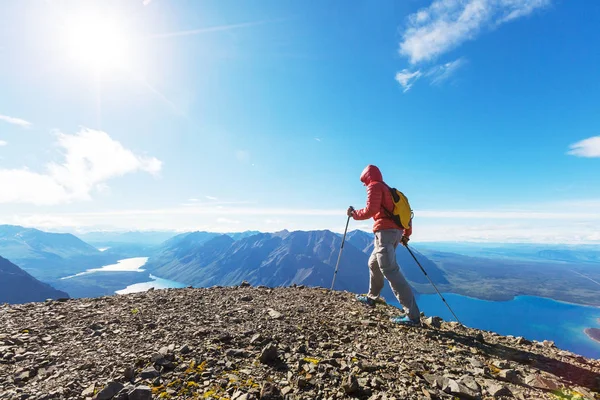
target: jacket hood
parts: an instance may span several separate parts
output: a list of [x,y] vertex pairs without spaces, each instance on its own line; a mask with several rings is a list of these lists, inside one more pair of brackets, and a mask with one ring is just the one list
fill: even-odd
[[365,185],[368,185],[373,182],[383,182],[382,174],[381,173],[378,167],[377,167],[373,165],[368,165],[363,171],[361,174],[360,179]]

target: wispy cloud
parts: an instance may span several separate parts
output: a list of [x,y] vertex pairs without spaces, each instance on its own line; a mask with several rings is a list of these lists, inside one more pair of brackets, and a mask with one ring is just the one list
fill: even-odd
[[158,38],[166,38],[173,37],[194,35],[213,32],[223,31],[227,31],[236,29],[252,27],[262,25],[270,21],[256,21],[254,22],[250,22],[234,24],[216,26],[196,29],[165,33],[152,35],[151,37]]
[[217,197],[211,196],[206,195],[205,198],[212,201],[217,201],[218,199]]
[[457,70],[461,68],[466,62],[463,58],[459,58],[459,59],[440,65],[434,67],[429,70],[425,75],[431,79],[431,84],[435,85],[439,84],[447,80],[453,76]]
[[571,150],[566,154],[573,155],[579,157],[595,158],[600,157],[600,136],[595,136],[578,142],[571,145],[570,148]]
[[465,41],[475,39],[483,30],[494,28],[502,24],[530,14],[537,9],[548,6],[552,0],[434,0],[430,6],[422,9],[408,17],[408,23],[401,42],[399,51],[401,55],[408,57],[412,64],[431,60],[457,47]]
[[25,120],[18,118],[2,115],[0,115],[0,121],[3,121],[12,124],[20,126],[26,128],[31,126],[32,124],[29,122]]
[[0,140],[0,147],[8,145],[8,142],[4,141],[5,140]]
[[240,222],[239,220],[235,220],[227,218],[223,218],[221,217],[222,218],[217,218],[217,223],[224,224],[239,224]]
[[144,6],[150,5],[149,4],[153,1],[151,0],[143,0],[143,2],[142,2]]
[[323,140],[321,138],[317,137],[315,137],[314,140],[318,142],[321,142]]
[[0,203],[27,203],[39,205],[50,205],[69,202],[77,200],[90,200],[92,192],[107,189],[106,182],[110,179],[134,172],[141,171],[155,175],[162,169],[162,162],[154,157],[140,156],[125,148],[118,141],[114,140],[105,132],[83,128],[78,133],[71,135],[56,132],[56,145],[63,151],[64,159],[61,163],[52,162],[47,164],[44,172],[34,172],[25,167],[20,169],[0,169],[0,184],[5,190],[0,191]]
[[[171,230],[176,231],[207,230],[217,232],[229,232],[233,230],[258,230],[270,232],[286,229],[295,230],[329,229],[340,233],[344,229],[345,209],[310,209],[255,207],[247,205],[229,205],[223,206],[206,203],[193,206],[152,209],[127,209],[87,212],[22,215],[11,213],[0,214],[0,223],[16,224],[47,229],[56,229],[76,231],[105,230]],[[433,241],[527,242],[540,243],[600,243],[600,234],[597,229],[600,218],[600,200],[585,200],[586,207],[576,212],[556,212],[554,207],[547,205],[532,205],[527,209],[515,211],[507,210],[415,210],[415,229],[412,242]],[[366,221],[351,221],[351,229],[371,230],[371,224]],[[551,211],[529,211],[538,209]],[[563,207],[569,211],[573,207]]]
[[410,89],[416,80],[420,78],[422,74],[420,70],[414,71],[412,72],[407,69],[405,69],[397,73],[395,78],[398,82],[403,88],[405,93]]

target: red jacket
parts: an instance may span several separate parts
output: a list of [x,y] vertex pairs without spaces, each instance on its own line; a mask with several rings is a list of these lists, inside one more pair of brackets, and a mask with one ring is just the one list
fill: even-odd
[[[380,170],[375,165],[369,165],[362,172],[360,179],[367,188],[367,203],[365,208],[353,212],[352,217],[356,220],[365,220],[373,218],[374,220],[373,232],[389,229],[403,229],[395,223],[393,219],[389,217],[384,208],[392,212],[394,206],[393,199],[388,187],[384,182]],[[412,234],[412,228],[404,230],[404,235],[408,237]]]

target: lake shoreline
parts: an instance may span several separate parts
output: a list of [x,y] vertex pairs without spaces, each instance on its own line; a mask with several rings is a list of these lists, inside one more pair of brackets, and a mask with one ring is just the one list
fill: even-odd
[[600,329],[598,328],[585,328],[584,331],[585,334],[592,340],[598,343],[600,343]]

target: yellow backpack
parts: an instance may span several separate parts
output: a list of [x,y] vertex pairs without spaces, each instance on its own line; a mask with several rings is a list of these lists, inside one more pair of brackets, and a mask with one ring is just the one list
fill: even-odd
[[400,191],[395,188],[392,188],[388,186],[394,203],[394,208],[391,212],[384,208],[388,215],[395,221],[397,225],[404,229],[409,229],[412,225],[412,221],[414,214],[412,209],[406,196]]

